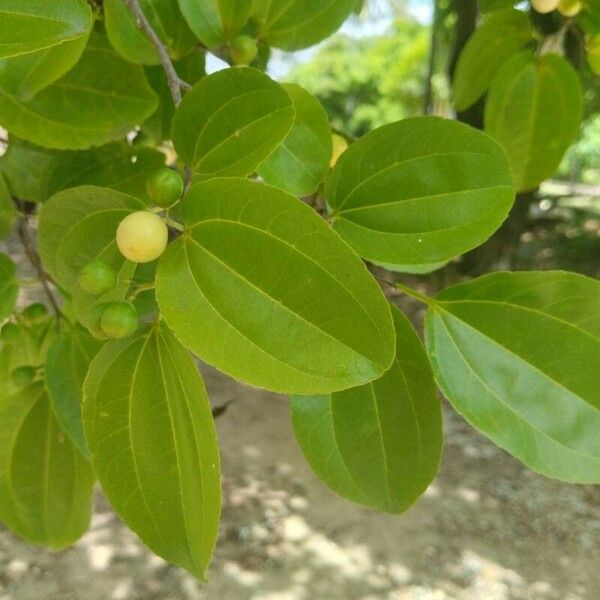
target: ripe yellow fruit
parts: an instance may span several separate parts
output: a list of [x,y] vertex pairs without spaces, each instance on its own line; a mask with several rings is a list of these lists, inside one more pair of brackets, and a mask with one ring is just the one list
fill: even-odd
[[563,15],[567,17],[573,17],[577,15],[581,11],[583,7],[583,3],[579,0],[559,0],[558,11]]
[[332,134],[333,152],[332,157],[330,163],[330,167],[333,168],[337,162],[339,158],[348,147],[349,145],[346,139],[338,134],[334,133]]
[[559,0],[531,0],[532,7],[539,13],[544,14],[552,12],[558,8]]
[[122,220],[117,229],[116,240],[119,250],[128,260],[138,263],[146,263],[155,260],[163,254],[168,242],[168,228],[162,219],[156,214],[146,211],[139,211],[129,215]]

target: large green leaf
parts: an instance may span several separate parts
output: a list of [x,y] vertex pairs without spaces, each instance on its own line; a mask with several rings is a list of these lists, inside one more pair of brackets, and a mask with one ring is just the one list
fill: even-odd
[[316,191],[328,172],[333,150],[332,137],[328,118],[319,101],[298,85],[287,84],[283,86],[292,99],[296,115],[294,125],[283,142],[259,168],[258,173],[266,182],[298,196],[309,196]]
[[83,394],[82,388],[91,361],[103,344],[83,330],[78,328],[74,328],[57,336],[49,347],[45,368],[46,385],[54,413],[58,421],[71,440],[83,455],[87,455],[88,451],[84,434],[81,411],[82,398]]
[[0,59],[0,86],[4,91],[25,101],[30,99],[38,92],[56,81],[76,65],[82,54],[87,43],[87,36],[86,36],[35,52],[10,58]]
[[[147,64],[160,64],[160,59],[155,48],[144,33],[139,29],[131,12],[122,0],[104,0],[104,6],[105,25],[108,37],[114,48],[123,56],[133,62]],[[197,39],[191,31],[180,12],[177,0],[141,0],[140,5],[150,24],[174,60],[180,59],[192,50],[197,43]]]
[[392,366],[381,378],[364,386],[319,397],[293,397],[292,402],[292,419],[297,440],[306,457],[319,477],[337,493],[354,501],[391,513],[401,513],[414,503],[432,481],[438,469],[442,447],[442,431],[441,408],[431,370],[422,344],[410,323],[397,308],[392,309],[396,333],[396,357]]
[[10,233],[16,219],[16,210],[8,187],[2,174],[0,172],[0,240],[5,239]]
[[434,263],[442,263],[483,243],[501,224],[508,214],[514,200],[510,169],[501,147],[493,140],[479,131],[457,122],[433,117],[416,117],[378,128],[353,144],[339,159],[327,182],[326,195],[331,212],[334,229],[364,258],[374,262],[406,267],[410,270],[424,270]]
[[15,56],[37,51],[70,41],[86,37],[89,32],[92,21],[91,9],[85,0],[53,0],[49,1],[31,0],[0,0],[0,58]]
[[157,299],[162,314],[179,339],[204,360],[240,380],[275,391],[294,393],[327,393],[363,384],[380,376],[390,366],[394,353],[394,335],[389,308],[380,289],[358,258],[309,207],[281,190],[245,179],[221,178],[193,186],[182,205],[185,234],[170,246],[160,260],[157,275]]
[[517,190],[524,191],[534,189],[543,181],[554,174],[568,148],[578,133],[582,112],[582,93],[577,74],[565,59],[553,54],[534,57],[530,52],[524,52],[511,59],[501,70],[491,86],[485,110],[485,131],[499,141],[506,151],[513,173]]
[[124,521],[155,552],[168,561],[184,567],[202,579],[217,537],[220,508],[220,481],[219,458],[213,419],[202,380],[190,355],[176,340],[164,324],[158,323],[132,338],[107,344],[93,360],[84,388],[85,394],[83,409],[85,431],[96,473],[111,504]]
[[0,519],[16,533],[32,542],[48,545],[54,548],[63,548],[75,542],[87,529],[91,514],[92,492],[94,477],[91,467],[64,433],[55,418],[42,383],[38,382],[11,396],[0,404]]
[[66,190],[55,195],[45,204],[40,212],[38,241],[40,253],[45,266],[48,271],[62,287],[69,291],[74,286],[82,268],[92,260],[100,259],[118,270],[125,260],[116,246],[116,232],[119,222],[130,213],[144,209],[145,205],[140,200],[113,190],[89,186],[85,186]]
[[289,51],[297,50],[311,46],[328,37],[337,30],[352,13],[356,7],[356,0],[321,0],[317,3],[312,0],[271,0],[267,2],[255,2],[254,17],[261,22],[261,37],[270,45]]
[[186,163],[192,166],[199,177],[249,175],[264,161],[285,138],[294,123],[294,108],[289,94],[278,84],[256,69],[243,67],[223,70],[203,79],[185,96],[174,117],[172,135],[176,151]]
[[204,45],[210,48],[218,47],[226,41],[231,39],[241,31],[249,20],[253,0],[178,0],[181,10],[192,30]]
[[122,142],[114,142],[101,147],[82,151],[62,151],[39,147],[27,142],[13,138],[10,143],[8,150],[4,156],[0,158],[0,170],[4,175],[13,194],[18,198],[38,202],[44,202],[54,194],[67,188],[85,185],[95,185],[117,190],[147,200],[146,182],[151,175],[165,163],[164,154],[151,148],[136,146],[130,146]]
[[12,134],[42,146],[64,149],[82,149],[100,145],[123,137],[137,125],[141,124],[157,108],[157,98],[144,77],[142,68],[130,63],[115,53],[103,36],[93,32],[78,64],[63,77],[37,94],[33,99],[26,102],[0,88],[0,124]]
[[428,313],[426,325],[427,345],[438,383],[454,407],[474,426],[529,467],[547,476],[567,481],[586,483],[600,483],[600,388],[598,384],[598,366],[600,362],[600,282],[573,273],[557,272],[531,272],[527,273],[495,273],[446,290],[437,296]]
[[17,277],[16,266],[9,256],[0,252],[0,322],[10,316],[14,310],[16,303],[19,287]]
[[460,111],[467,109],[487,92],[494,78],[506,61],[516,54],[532,39],[533,31],[528,15],[524,12],[518,10],[510,9],[503,11],[497,12],[485,20],[484,24],[472,35],[461,53],[454,76],[453,85],[453,97],[455,108]]

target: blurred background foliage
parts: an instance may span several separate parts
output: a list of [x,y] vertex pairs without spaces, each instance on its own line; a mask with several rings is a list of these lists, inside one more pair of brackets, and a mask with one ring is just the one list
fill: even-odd
[[[333,127],[350,138],[362,136],[371,129],[404,118],[426,113],[449,117],[455,116],[475,126],[480,126],[482,105],[476,106],[466,114],[454,115],[450,98],[452,72],[461,49],[486,10],[493,8],[494,3],[514,4],[509,0],[366,0],[340,32],[319,46],[299,55],[281,55],[276,57],[274,68],[278,76],[302,85],[321,100],[332,120]],[[445,281],[464,274],[475,275],[489,270],[508,269],[565,268],[600,277],[600,79],[578,58],[577,39],[572,39],[570,57],[578,70],[585,92],[586,110],[579,138],[569,151],[555,176],[534,193],[521,197],[505,226],[484,246],[433,275]],[[551,31],[554,23],[548,20],[536,24],[542,30]],[[527,8],[527,2],[516,5]]]

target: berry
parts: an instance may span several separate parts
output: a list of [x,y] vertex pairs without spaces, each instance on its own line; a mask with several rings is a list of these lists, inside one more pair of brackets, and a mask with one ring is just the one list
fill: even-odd
[[233,62],[237,65],[248,65],[254,61],[258,54],[258,47],[256,41],[248,35],[242,35],[235,38],[230,45],[230,56]]
[[574,17],[582,11],[583,5],[580,0],[559,0],[558,9],[561,14],[566,17]]
[[184,183],[182,178],[177,172],[167,168],[162,168],[154,173],[152,177],[147,181],[146,185],[147,193],[154,204],[160,207],[168,207],[175,203],[181,196],[184,190]]
[[19,337],[19,328],[15,323],[9,322],[4,325],[0,331],[0,336],[2,340],[6,343],[11,343],[16,341]]
[[156,214],[146,211],[139,211],[129,215],[122,220],[118,227],[116,235],[117,246],[125,258],[136,263],[144,263],[153,261],[160,257],[166,248],[168,241],[168,228],[162,219]]
[[29,322],[33,322],[38,321],[46,317],[48,313],[48,309],[44,304],[38,303],[33,303],[24,309],[22,313],[22,317]]
[[330,167],[333,168],[337,162],[339,158],[345,151],[349,145],[346,139],[339,134],[333,133],[332,136],[333,148],[333,152],[332,157],[330,163]]
[[115,270],[100,260],[94,260],[86,265],[82,270],[79,276],[79,285],[85,291],[91,294],[102,294],[114,288],[117,282],[117,276]]
[[531,0],[531,3],[536,12],[543,14],[550,13],[558,8],[559,0]]
[[102,329],[109,338],[119,339],[131,336],[137,329],[139,325],[139,317],[136,309],[131,303],[125,302],[115,302],[109,304],[103,311],[100,321]]
[[21,366],[12,371],[11,375],[11,379],[14,385],[18,387],[24,387],[33,381],[35,377],[36,373],[36,369],[31,366]]

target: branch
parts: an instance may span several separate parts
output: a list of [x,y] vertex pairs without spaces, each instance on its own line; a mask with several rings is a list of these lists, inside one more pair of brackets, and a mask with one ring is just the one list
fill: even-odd
[[167,78],[167,82],[175,106],[179,105],[182,99],[182,90],[188,90],[192,87],[179,77],[169,56],[167,49],[158,36],[142,10],[138,0],[122,0],[134,17],[138,27],[145,35],[154,47],[159,57]]
[[58,325],[62,316],[59,305],[50,285],[51,279],[44,269],[40,257],[35,248],[35,245],[31,237],[29,227],[28,216],[22,212],[18,222],[17,230],[19,238],[23,246],[26,255],[29,261],[36,272],[39,280],[42,286],[55,315]]

